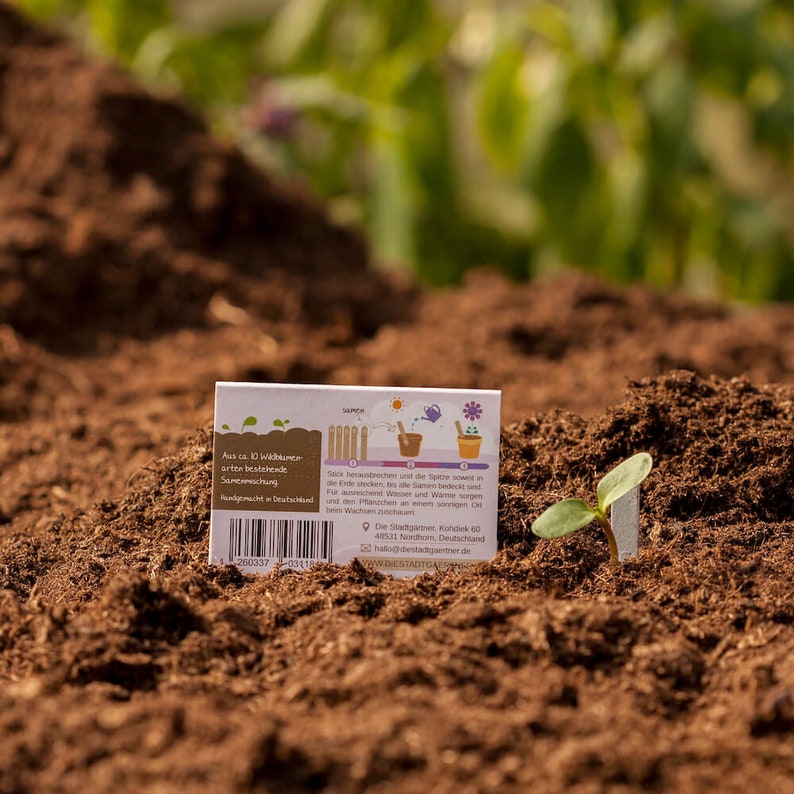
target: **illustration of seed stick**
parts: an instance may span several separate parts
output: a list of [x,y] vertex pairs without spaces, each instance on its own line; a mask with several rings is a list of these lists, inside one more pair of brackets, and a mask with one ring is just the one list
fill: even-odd
[[458,436],[462,436],[461,437],[465,435],[462,427],[460,422],[456,419],[455,424],[458,434]]
[[409,441],[408,437],[402,422],[398,420],[397,424],[401,441],[404,446],[408,445]]

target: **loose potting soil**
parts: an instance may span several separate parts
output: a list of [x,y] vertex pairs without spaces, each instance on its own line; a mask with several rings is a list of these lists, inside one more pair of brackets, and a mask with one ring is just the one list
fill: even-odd
[[[151,96],[113,67],[88,61],[68,43],[0,5],[0,792],[51,791],[487,792],[794,791],[794,308],[744,309],[609,285],[575,274],[519,286],[483,270],[459,288],[432,293],[372,271],[361,236],[328,223],[316,201],[255,171],[235,149],[212,139],[194,114],[178,101]],[[473,568],[394,580],[357,563],[245,578],[234,567],[207,567],[213,382],[218,379],[500,388],[504,391],[498,556]],[[612,570],[605,540],[594,526],[556,542],[537,541],[528,526],[545,507],[566,495],[593,499],[596,480],[617,462],[641,449],[652,453],[656,466],[644,486],[639,557]]]

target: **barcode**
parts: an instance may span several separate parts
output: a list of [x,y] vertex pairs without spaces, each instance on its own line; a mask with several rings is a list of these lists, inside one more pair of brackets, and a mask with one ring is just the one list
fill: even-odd
[[231,518],[229,526],[229,562],[242,558],[268,558],[279,561],[294,559],[311,559],[332,562],[334,521],[286,519]]

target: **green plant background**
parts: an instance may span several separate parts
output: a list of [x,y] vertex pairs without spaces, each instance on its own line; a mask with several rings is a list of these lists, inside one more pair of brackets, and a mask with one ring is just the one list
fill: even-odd
[[217,132],[235,137],[254,158],[313,187],[339,222],[364,225],[380,265],[410,267],[430,284],[456,283],[470,266],[493,264],[519,279],[574,265],[619,281],[642,280],[661,287],[676,285],[701,293],[748,300],[794,299],[794,9],[790,0],[407,0],[69,0],[17,0],[27,12],[65,27],[91,50],[117,58],[148,83],[182,92],[204,111]]

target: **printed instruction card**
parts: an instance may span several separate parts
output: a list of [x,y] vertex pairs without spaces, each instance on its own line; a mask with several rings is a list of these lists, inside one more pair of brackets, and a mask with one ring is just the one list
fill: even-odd
[[212,501],[209,556],[211,564],[233,563],[247,573],[268,572],[277,562],[294,569],[306,569],[319,560],[343,564],[357,558],[396,576],[408,576],[489,559],[497,552],[497,515],[501,393],[497,391],[234,383],[216,383]]

